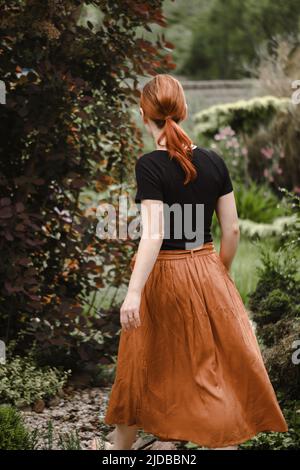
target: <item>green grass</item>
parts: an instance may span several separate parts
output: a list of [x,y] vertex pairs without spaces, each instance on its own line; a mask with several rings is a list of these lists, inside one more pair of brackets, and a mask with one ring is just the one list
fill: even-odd
[[[258,279],[257,268],[260,264],[259,250],[259,246],[255,243],[247,239],[242,238],[240,241],[237,252],[232,264],[231,271],[231,275],[246,306],[248,305],[248,295],[255,289]],[[215,247],[219,252],[219,240],[215,239]]]

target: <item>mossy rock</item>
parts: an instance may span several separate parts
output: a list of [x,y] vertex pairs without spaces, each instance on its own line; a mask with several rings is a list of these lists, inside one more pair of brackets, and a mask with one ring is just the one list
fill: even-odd
[[259,336],[263,342],[266,347],[272,347],[282,340],[285,336],[289,336],[293,331],[296,323],[294,319],[288,319],[284,318],[273,324],[272,323],[262,326],[259,330]]
[[268,372],[273,385],[276,390],[282,392],[286,399],[299,399],[300,379],[300,365],[293,362],[292,357],[295,352],[294,343],[299,340],[300,324],[300,319],[295,319],[290,324],[290,330],[289,334],[285,334],[278,342],[274,343],[273,347],[263,349],[263,355]]

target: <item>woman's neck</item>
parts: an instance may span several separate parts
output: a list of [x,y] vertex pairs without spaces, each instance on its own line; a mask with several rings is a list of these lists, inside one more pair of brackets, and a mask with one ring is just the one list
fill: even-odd
[[164,146],[158,146],[157,142],[156,145],[156,150],[166,150],[168,149]]
[[166,146],[166,142],[165,138],[162,139],[160,144],[158,144],[159,137],[161,136],[162,130],[162,129],[155,128],[154,125],[151,130],[152,132],[152,137],[153,137],[156,148],[156,150],[167,150]]
[[[165,137],[163,140],[162,138],[161,144],[158,144],[158,141],[162,131],[161,129],[152,129],[152,136],[154,140],[156,148],[156,150],[168,150],[166,147],[166,142]],[[197,145],[192,145],[193,148],[197,147],[195,146]]]

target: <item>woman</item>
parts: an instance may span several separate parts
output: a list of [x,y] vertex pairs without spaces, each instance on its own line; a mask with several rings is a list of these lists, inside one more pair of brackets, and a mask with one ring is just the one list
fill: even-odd
[[[116,425],[111,435],[113,443],[105,447],[120,450],[131,448],[139,428],[151,433],[163,440],[191,441],[204,447],[230,449],[263,431],[287,432],[287,426],[265,368],[258,344],[241,298],[229,271],[238,246],[239,236],[238,220],[232,183],[224,160],[214,152],[195,146],[179,125],[187,116],[187,108],[182,85],[170,75],[158,74],[143,87],[140,100],[140,110],[145,124],[155,141],[156,149],[140,157],[135,166],[137,184],[136,203],[141,203],[142,237],[131,263],[132,272],[126,297],[122,305],[120,318],[122,327],[119,345],[116,375],[104,422]],[[219,255],[215,250],[210,229],[214,210],[216,212],[222,233]],[[175,203],[183,212],[178,211],[167,223],[166,212]],[[194,238],[177,232],[184,224],[194,233]],[[196,207],[205,209],[198,221]]]

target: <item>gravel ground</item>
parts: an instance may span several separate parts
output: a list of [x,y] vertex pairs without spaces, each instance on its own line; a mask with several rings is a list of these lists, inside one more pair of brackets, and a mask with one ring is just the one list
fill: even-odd
[[[106,408],[109,396],[110,388],[88,388],[76,389],[71,386],[67,387],[47,403],[42,400],[38,400],[32,407],[28,407],[21,410],[24,420],[28,427],[33,430],[37,430],[37,450],[42,449],[59,449],[63,450],[67,448],[76,449],[89,450],[93,437],[99,437],[103,443],[103,438],[114,428],[106,425],[102,422]],[[133,448],[168,450],[175,450],[183,446],[178,442],[163,442],[158,440],[153,436],[140,431],[139,436]]]

